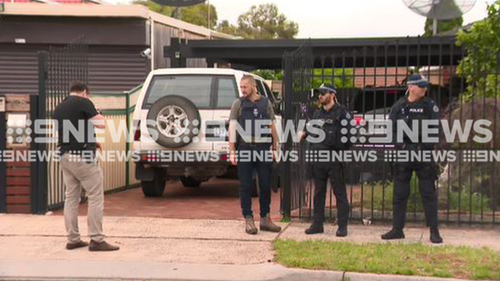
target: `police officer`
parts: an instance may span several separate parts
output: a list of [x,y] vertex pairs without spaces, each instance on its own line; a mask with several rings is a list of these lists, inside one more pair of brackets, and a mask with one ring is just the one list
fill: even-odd
[[[311,226],[305,230],[305,234],[315,234],[324,232],[323,224],[325,217],[325,206],[327,183],[329,179],[333,188],[333,192],[336,198],[338,229],[335,236],[344,237],[348,234],[347,230],[349,210],[349,205],[344,176],[345,172],[343,163],[334,160],[325,162],[319,161],[313,163],[313,175],[315,188],[314,195],[314,203],[313,222]],[[341,150],[346,148],[346,141],[342,142],[340,132],[342,127],[341,123],[346,124],[345,120],[350,124],[351,116],[346,107],[339,104],[336,98],[337,92],[333,85],[327,84],[323,84],[319,89],[319,101],[322,107],[316,110],[312,116],[312,120],[319,120],[323,121],[322,129],[325,133],[325,137],[317,143],[311,143],[311,151],[328,151],[330,155],[332,150]]]
[[[432,161],[410,161],[405,163],[396,162],[393,167],[394,173],[393,214],[393,228],[388,232],[382,235],[382,239],[387,240],[404,238],[403,229],[405,225],[407,206],[407,202],[410,195],[410,183],[413,172],[416,172],[419,181],[419,188],[423,203],[427,226],[430,227],[430,239],[432,243],[442,243],[443,240],[439,234],[438,225],[437,191],[435,184],[437,177],[436,164]],[[389,117],[393,124],[393,142],[397,150],[417,151],[434,150],[435,143],[430,143],[423,140],[422,120],[439,120],[439,108],[433,100],[426,96],[427,87],[429,86],[428,80],[423,75],[413,75],[408,78],[407,83],[408,88],[407,93],[404,97],[397,101],[395,105],[391,109]],[[406,123],[413,131],[413,123],[418,124],[418,141],[413,140],[408,136],[403,134],[402,142],[397,142],[397,129],[401,130],[401,122]],[[438,134],[428,134],[432,137],[438,137]],[[439,125],[435,125],[435,129],[439,129]]]
[[[231,109],[229,131],[230,161],[233,165],[238,165],[238,175],[241,183],[240,192],[240,197],[242,212],[245,219],[245,231],[249,234],[257,234],[258,231],[254,223],[252,208],[252,200],[251,196],[254,183],[253,176],[257,173],[259,186],[260,224],[260,231],[280,232],[281,228],[273,223],[269,215],[270,211],[271,195],[271,173],[274,155],[277,149],[278,143],[277,131],[274,123],[275,117],[272,105],[268,99],[257,92],[255,78],[250,75],[246,75],[241,79],[240,86],[241,92],[243,96],[234,102]],[[266,135],[264,130],[259,130],[263,126],[269,128],[270,126],[272,136]],[[236,127],[238,123],[242,130],[243,135],[237,134]],[[271,124],[266,125],[266,121]]]

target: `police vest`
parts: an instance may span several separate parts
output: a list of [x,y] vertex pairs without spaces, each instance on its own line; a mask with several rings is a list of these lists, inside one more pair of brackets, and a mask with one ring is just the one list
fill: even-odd
[[[271,137],[271,134],[264,134],[264,130],[258,135],[258,127],[264,127],[264,126],[257,124],[257,120],[270,120],[270,117],[268,113],[268,98],[263,96],[255,103],[244,98],[240,98],[241,103],[240,110],[240,116],[238,122],[243,130],[242,134],[245,134],[239,137],[247,136],[251,138],[252,142],[258,137],[266,138]],[[250,126],[250,128],[246,127]]]
[[[342,114],[345,110],[343,108],[339,108],[335,110],[334,114],[327,114],[331,116],[318,116],[316,117],[324,122],[321,128],[325,132],[325,137],[323,141],[319,144],[319,149],[343,150],[348,149],[353,145],[350,141],[350,115],[347,113],[346,119],[348,122],[347,126],[342,126],[341,122],[342,120]],[[341,133],[342,128],[345,128],[349,131],[345,134]]]

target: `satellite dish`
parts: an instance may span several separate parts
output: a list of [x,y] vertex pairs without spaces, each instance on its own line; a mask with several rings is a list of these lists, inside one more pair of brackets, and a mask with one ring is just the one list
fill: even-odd
[[202,3],[203,3],[207,0],[151,0],[154,2],[158,4],[166,6],[183,7],[195,5]]
[[403,0],[404,4],[410,8],[414,12],[418,14],[434,20],[434,36],[437,32],[437,22],[440,20],[451,20],[460,17],[471,10],[475,4],[476,0]]

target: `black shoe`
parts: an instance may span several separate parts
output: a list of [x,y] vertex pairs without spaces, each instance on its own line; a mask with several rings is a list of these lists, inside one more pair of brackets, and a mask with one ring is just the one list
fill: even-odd
[[323,233],[324,231],[323,225],[318,225],[312,224],[309,228],[305,230],[305,233],[309,235],[312,234],[316,234]]
[[100,242],[96,242],[92,240],[91,241],[89,247],[89,251],[116,251],[120,249],[119,247],[108,243],[104,241]]
[[393,228],[388,232],[382,235],[381,238],[384,240],[403,239],[405,238],[405,236],[402,229],[397,229]]
[[90,245],[86,242],[80,240],[80,241],[73,243],[68,243],[66,244],[66,248],[67,250],[71,250],[75,249],[89,246]]
[[439,244],[443,242],[443,240],[441,236],[440,235],[438,228],[431,228],[430,231],[430,240],[432,243]]
[[347,226],[339,226],[337,231],[336,234],[337,237],[346,237],[348,235]]

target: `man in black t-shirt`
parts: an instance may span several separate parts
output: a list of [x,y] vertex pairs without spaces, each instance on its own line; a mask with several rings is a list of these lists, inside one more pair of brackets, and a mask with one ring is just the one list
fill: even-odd
[[[120,248],[104,241],[103,230],[102,226],[104,202],[103,173],[95,159],[95,150],[101,148],[91,136],[95,136],[94,128],[105,129],[105,119],[97,110],[89,98],[89,89],[85,84],[77,82],[70,87],[70,95],[58,105],[54,112],[54,118],[57,122],[59,137],[58,146],[62,156],[60,165],[66,189],[65,193],[64,216],[68,240],[66,246],[68,250],[89,246],[89,251],[114,251]],[[81,240],[78,228],[78,213],[80,197],[82,187],[86,192],[88,199],[88,221],[89,235],[91,239],[90,244]]]

